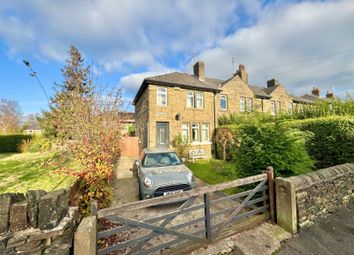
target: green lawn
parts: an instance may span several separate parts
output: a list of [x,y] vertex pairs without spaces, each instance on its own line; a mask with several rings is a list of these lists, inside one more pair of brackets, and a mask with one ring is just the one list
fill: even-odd
[[225,162],[221,160],[211,159],[208,161],[198,161],[194,163],[187,163],[187,165],[192,171],[196,177],[200,179],[209,184],[215,184],[233,180],[238,178],[238,173],[237,168],[235,164],[231,162]]
[[53,153],[7,153],[3,154],[0,154],[0,193],[11,192],[25,192],[31,189],[40,189],[48,191],[54,190],[67,187],[74,182],[74,178],[64,176],[52,173],[56,170],[68,164],[64,162]]

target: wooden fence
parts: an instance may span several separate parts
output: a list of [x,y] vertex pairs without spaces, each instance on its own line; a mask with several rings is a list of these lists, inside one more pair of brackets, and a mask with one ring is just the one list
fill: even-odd
[[[109,221],[111,228],[100,230],[97,234],[98,245],[97,254],[182,254],[205,243],[231,235],[239,231],[269,219],[275,222],[274,183],[274,177],[273,170],[270,166],[265,173],[211,186],[204,186],[178,194],[164,196],[100,210],[97,213],[98,221]],[[113,243],[108,240],[115,240]],[[161,208],[161,204],[166,205]]]

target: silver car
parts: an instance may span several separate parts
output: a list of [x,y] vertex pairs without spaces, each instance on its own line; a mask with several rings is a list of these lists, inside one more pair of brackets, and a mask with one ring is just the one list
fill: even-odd
[[166,149],[145,149],[140,161],[135,161],[136,168],[139,182],[139,191],[140,199],[145,199],[179,193],[196,187],[195,179],[190,169],[186,167],[174,151]]

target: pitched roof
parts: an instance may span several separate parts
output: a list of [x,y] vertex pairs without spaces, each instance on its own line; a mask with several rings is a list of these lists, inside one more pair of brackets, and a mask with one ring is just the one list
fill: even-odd
[[269,95],[277,89],[280,85],[274,85],[276,86],[266,87],[268,88],[263,88],[263,91],[267,94]]
[[297,96],[291,96],[294,102],[299,103],[314,103],[314,101],[312,100],[308,100],[310,99],[304,98],[302,95],[301,97]]
[[264,89],[266,88],[255,86],[249,85],[249,88],[255,93],[256,97],[263,98],[270,98],[270,96],[266,93],[265,93]]
[[133,105],[137,102],[143,92],[150,83],[155,84],[160,85],[158,84],[169,86],[178,86],[186,88],[197,89],[209,91],[219,91],[219,86],[223,81],[223,80],[212,78],[206,77],[204,81],[200,80],[197,76],[185,73],[174,72],[166,74],[152,77],[148,77],[144,79],[143,84],[142,84],[133,101]]
[[205,77],[205,81],[199,80],[197,76],[189,74],[176,72],[172,72],[174,73],[170,73],[162,75],[151,77],[149,77],[145,79],[146,81],[164,83],[192,87],[204,89],[209,89],[213,90],[218,89],[218,85],[222,82],[222,80],[211,78]]

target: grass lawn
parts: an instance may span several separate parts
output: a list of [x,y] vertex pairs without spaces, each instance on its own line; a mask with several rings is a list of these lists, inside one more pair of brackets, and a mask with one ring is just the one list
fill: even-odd
[[31,189],[39,189],[49,191],[67,187],[76,179],[52,173],[54,171],[68,163],[63,162],[53,153],[6,153],[4,154],[0,154],[0,193],[11,192],[25,192]]
[[196,177],[200,179],[209,184],[215,184],[233,180],[238,178],[238,173],[237,168],[235,164],[231,162],[225,162],[221,160],[211,159],[208,161],[198,161],[194,163],[187,163],[187,165],[192,171]]

